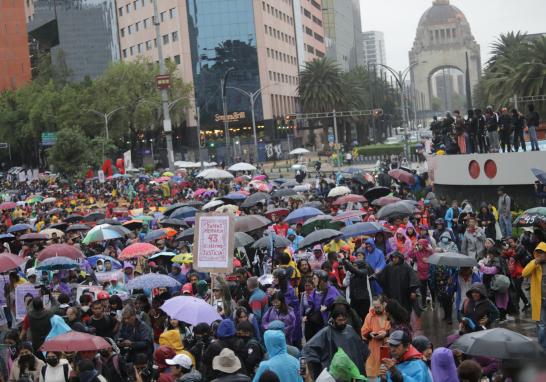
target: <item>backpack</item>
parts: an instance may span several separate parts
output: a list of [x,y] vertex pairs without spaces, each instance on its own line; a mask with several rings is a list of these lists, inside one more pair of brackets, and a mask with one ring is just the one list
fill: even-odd
[[[63,367],[63,372],[65,381],[68,382],[69,380],[69,364],[67,363],[62,365]],[[45,382],[45,379],[46,369],[48,365],[47,364],[42,367],[41,372],[43,378]]]

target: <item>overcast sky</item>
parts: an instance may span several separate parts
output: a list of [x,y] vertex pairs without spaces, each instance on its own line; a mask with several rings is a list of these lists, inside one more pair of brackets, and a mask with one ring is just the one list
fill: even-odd
[[[546,32],[546,0],[450,0],[451,4],[457,6],[465,15],[470,24],[472,32],[481,48],[482,58],[482,64],[486,62],[489,57],[490,45],[500,33],[519,30],[530,33],[541,33]],[[398,70],[402,70],[408,66],[408,52],[412,47],[418,22],[421,16],[432,4],[432,0],[360,0],[361,4],[363,30],[375,30],[384,31],[387,56],[387,64]]]

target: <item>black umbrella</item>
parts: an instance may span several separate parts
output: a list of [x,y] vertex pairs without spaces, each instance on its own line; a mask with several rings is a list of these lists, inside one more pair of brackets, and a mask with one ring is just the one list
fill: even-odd
[[52,224],[47,228],[58,229],[62,231],[65,231],[68,226],[69,226],[69,223],[65,222],[59,222],[61,223]]
[[264,248],[271,249],[272,244],[274,248],[284,248],[289,246],[293,243],[291,241],[281,236],[276,236],[272,237],[268,236],[264,236],[255,242],[252,246],[254,248]]
[[300,249],[324,242],[329,241],[344,234],[340,231],[331,229],[322,229],[313,232],[306,236],[299,246]]
[[173,218],[166,218],[168,219],[164,219],[159,222],[161,226],[166,227],[188,227],[187,223],[179,219]]
[[66,232],[81,231],[86,231],[91,229],[91,227],[85,224],[71,224],[66,230]]
[[446,252],[444,253],[436,253],[430,256],[428,259],[429,264],[440,266],[453,267],[472,267],[477,265],[477,261],[472,257],[461,254],[454,252]]
[[267,227],[271,222],[270,220],[263,216],[259,215],[244,215],[242,216],[235,217],[235,230],[238,232],[250,232],[259,229]]
[[170,214],[170,217],[173,218],[178,219],[182,219],[195,216],[198,211],[196,208],[188,206],[184,206],[177,209]]
[[183,203],[183,206],[189,207],[193,207],[198,208],[204,205],[205,203],[201,201],[196,200],[193,200]]
[[108,218],[104,218],[97,221],[97,225],[103,224],[107,224],[115,226],[121,225],[122,224],[119,220],[115,219]]
[[274,198],[281,198],[286,197],[293,196],[298,194],[295,190],[291,189],[281,189],[274,191],[271,196]]
[[414,211],[414,206],[406,201],[402,201],[390,204],[383,207],[377,212],[376,218],[380,220],[387,220],[391,218],[399,217],[403,217],[412,215]]
[[163,213],[164,216],[168,216],[177,209],[185,206],[186,204],[181,203],[177,203],[166,207],[166,208]]
[[262,192],[257,192],[247,197],[241,205],[241,208],[247,208],[252,207],[258,204],[259,203],[265,203],[270,199],[270,195],[266,193]]
[[243,247],[247,246],[255,242],[255,239],[251,236],[243,232],[236,232],[235,235],[235,246],[236,248]]
[[84,218],[82,215],[72,214],[63,219],[64,222],[70,223],[74,223],[82,221]]
[[193,242],[194,236],[194,229],[193,227],[185,230],[176,236],[175,240],[181,241],[192,242]]
[[[95,222],[100,220],[105,219],[105,214],[101,212],[93,212],[83,217],[83,221],[90,222]],[[80,219],[81,220],[82,220],[81,216]]]
[[284,189],[288,188],[292,188],[296,186],[300,185],[302,184],[294,180],[289,180],[291,181],[286,182],[280,186]]
[[390,189],[386,187],[377,186],[369,189],[364,193],[364,196],[370,201],[372,201],[381,197],[386,196],[390,194]]
[[515,359],[535,359],[544,357],[544,351],[536,341],[519,333],[503,328],[495,328],[486,330],[469,333],[458,338],[451,346],[452,349],[458,350],[466,355],[475,356],[484,356],[506,360]]

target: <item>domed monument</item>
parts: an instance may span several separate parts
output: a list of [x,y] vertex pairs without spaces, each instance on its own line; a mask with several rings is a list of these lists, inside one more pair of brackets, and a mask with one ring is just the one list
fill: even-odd
[[453,106],[452,97],[458,94],[464,99],[467,86],[465,76],[467,65],[467,54],[470,85],[471,90],[478,83],[481,73],[481,65],[480,48],[472,35],[470,26],[461,10],[450,4],[449,0],[434,0],[432,6],[425,11],[420,20],[417,28],[415,41],[409,55],[412,82],[415,86],[416,95],[421,99],[420,110],[430,112],[433,108],[433,99],[437,97],[446,100],[441,104],[447,111]]

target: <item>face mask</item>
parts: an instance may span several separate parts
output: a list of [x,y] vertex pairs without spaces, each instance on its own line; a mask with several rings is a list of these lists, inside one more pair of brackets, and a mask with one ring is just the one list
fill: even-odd
[[57,366],[59,363],[59,359],[57,358],[46,358],[46,360],[47,364],[53,367]]
[[443,243],[448,243],[449,242],[449,238],[445,238],[445,237],[441,239]]
[[28,363],[32,360],[33,356],[34,355],[29,354],[28,355],[24,355],[20,356],[20,362],[24,363]]
[[334,324],[335,329],[340,330],[338,331],[343,331],[345,329],[347,325],[345,324],[342,325]]

